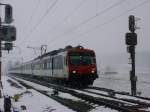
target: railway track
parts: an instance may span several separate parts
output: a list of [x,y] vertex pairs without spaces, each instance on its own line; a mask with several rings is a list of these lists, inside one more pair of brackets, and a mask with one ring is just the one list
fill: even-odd
[[124,95],[117,95],[119,94],[115,95],[115,93],[109,93],[105,92],[105,93],[100,91],[96,92],[91,91],[87,89],[85,90],[83,90],[83,91],[94,94],[108,97],[112,98],[113,97],[115,99],[124,101],[137,104],[143,106],[145,106],[150,107],[150,101],[148,100],[143,99],[140,97],[141,98],[131,96],[129,95],[130,96],[126,95],[128,96]]
[[89,87],[88,86],[88,90],[96,90],[105,92],[106,94],[113,93],[117,95],[127,96],[131,98],[136,98],[140,100],[140,99],[143,100],[150,102],[150,98],[146,97],[138,96],[133,96],[129,94],[131,93],[127,92],[115,91],[111,89],[99,87],[93,86]]
[[[90,87],[89,88],[80,90],[81,89],[74,89],[58,85],[51,84],[49,83],[44,83],[46,82],[30,79],[28,79],[24,77],[22,77],[22,79],[30,81],[47,87],[52,88],[58,91],[70,94],[71,95],[81,99],[88,102],[96,104],[101,106],[105,106],[109,108],[117,110],[123,112],[150,112],[146,109],[149,108],[150,108],[150,105],[149,100],[143,99],[140,100],[140,98],[137,100],[129,98],[120,98],[109,95],[104,93],[105,92],[109,93],[108,92],[107,88],[105,91],[103,88],[103,93],[99,93],[102,92],[102,88]],[[43,94],[47,95],[45,96],[50,96],[52,97],[48,92],[39,90],[35,88],[33,89],[35,89]],[[14,79],[20,82],[23,83],[25,83],[24,82],[17,78]],[[100,92],[95,92],[88,90],[91,89],[97,90]],[[64,102],[58,101],[65,105],[67,106],[68,106],[67,103],[64,104]],[[58,98],[57,100],[59,100]],[[73,108],[72,106],[71,108]]]

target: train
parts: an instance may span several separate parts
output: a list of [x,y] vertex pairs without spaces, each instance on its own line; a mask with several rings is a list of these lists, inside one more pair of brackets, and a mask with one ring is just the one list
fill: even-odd
[[24,63],[20,64],[14,66],[9,69],[9,74],[12,74],[32,77],[36,77],[45,79],[51,82],[62,83],[67,85],[76,86],[86,86],[93,85],[94,80],[97,78],[98,78],[96,60],[96,56],[94,50],[87,49],[82,46],[79,46],[73,47],[69,45],[62,49],[54,50],[50,52],[48,52],[40,56],[39,56],[32,60]]

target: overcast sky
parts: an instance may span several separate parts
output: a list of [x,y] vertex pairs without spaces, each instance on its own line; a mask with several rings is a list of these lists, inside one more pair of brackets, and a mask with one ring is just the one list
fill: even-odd
[[149,23],[150,17],[149,13],[150,11],[150,0],[0,0],[4,3],[10,3],[13,7],[13,13],[14,21],[13,25],[15,25],[17,29],[17,39],[13,44],[19,47],[15,47],[13,51],[11,51],[9,55],[7,53],[3,53],[3,58],[7,59],[11,57],[15,58],[19,60],[23,56],[24,61],[33,59],[33,58],[41,53],[38,50],[35,55],[32,49],[27,48],[27,46],[39,47],[44,44],[48,45],[47,51],[55,50],[56,49],[63,48],[67,45],[75,46],[80,44],[87,48],[95,50],[97,55],[105,53],[111,53],[122,52],[126,53],[125,37],[125,33],[128,32],[128,15],[134,15],[142,19],[138,23],[138,27],[141,27],[141,29],[136,31],[138,35],[138,44],[135,51],[150,51],[150,21]]

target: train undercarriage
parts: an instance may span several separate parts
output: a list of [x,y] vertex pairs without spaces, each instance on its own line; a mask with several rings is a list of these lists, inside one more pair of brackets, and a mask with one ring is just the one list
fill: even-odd
[[83,75],[79,77],[76,75],[77,76],[73,75],[70,75],[72,76],[67,79],[61,78],[57,78],[45,76],[39,76],[31,74],[24,74],[13,73],[9,74],[9,76],[14,75],[20,77],[24,78],[23,77],[27,78],[26,77],[34,79],[42,80],[43,82],[43,80],[50,83],[57,84],[69,87],[76,88],[85,88],[89,86],[89,85],[93,85],[94,80],[98,77],[97,75],[93,76],[92,75],[94,74],[90,75],[84,75],[83,77]]

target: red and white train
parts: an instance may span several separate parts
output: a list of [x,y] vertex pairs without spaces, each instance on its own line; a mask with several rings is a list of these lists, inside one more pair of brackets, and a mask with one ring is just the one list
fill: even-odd
[[68,46],[64,49],[61,49],[52,51],[45,54],[34,59],[34,60],[24,63],[20,65],[17,65],[13,67],[9,70],[9,73],[14,74],[30,76],[34,76],[42,78],[46,78],[48,80],[55,82],[61,82],[72,85],[77,85],[75,86],[81,85],[85,86],[92,85],[95,79],[98,78],[96,62],[96,58],[95,53],[93,50],[83,48],[82,46],[72,47],[73,46]]

